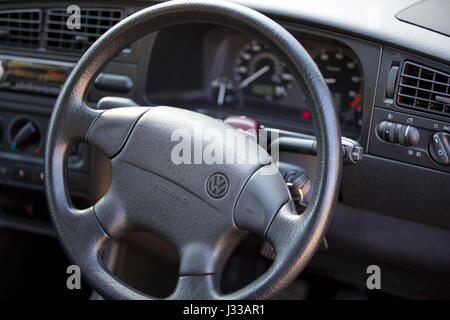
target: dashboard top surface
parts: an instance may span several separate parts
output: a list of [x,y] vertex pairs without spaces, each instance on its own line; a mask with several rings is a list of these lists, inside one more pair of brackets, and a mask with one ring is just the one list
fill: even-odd
[[304,24],[324,27],[330,30],[337,31],[388,44],[434,58],[446,63],[450,62],[450,37],[398,20],[395,16],[402,10],[419,2],[415,0],[367,0],[363,1],[353,0],[336,1],[332,0],[323,0],[319,1],[311,0],[283,0],[279,1],[267,0],[233,0],[233,1],[250,7],[276,18],[290,20]]
[[277,1],[265,0],[240,0],[238,2],[271,15],[275,15],[281,18],[292,19],[300,23],[310,23],[328,27],[334,30],[361,36],[373,40],[379,41],[436,58],[444,62],[450,61],[450,37],[398,20],[396,16],[399,12],[420,1],[414,0],[367,0],[363,1],[351,0],[338,1],[328,0],[315,1],[309,0],[298,2],[294,0]]

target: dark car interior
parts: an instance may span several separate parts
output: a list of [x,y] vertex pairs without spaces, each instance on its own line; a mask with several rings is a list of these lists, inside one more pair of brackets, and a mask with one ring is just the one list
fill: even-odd
[[[287,0],[189,1],[80,0],[76,3],[61,1],[0,1],[0,299],[88,299],[157,297],[162,298],[265,298],[295,300],[326,299],[450,299],[450,49],[449,0],[291,1]],[[249,183],[234,190],[234,182],[255,173],[255,168],[238,169],[223,165],[210,170],[207,166],[187,167],[166,164],[165,131],[181,122],[203,121],[210,127],[252,128],[266,132],[279,150],[279,172],[291,206],[276,207],[278,220],[272,216],[263,229],[237,219],[240,202]],[[203,179],[215,171],[223,173],[231,185],[225,198],[234,198],[232,227],[226,217],[217,218],[230,229],[220,229],[202,213],[190,215],[197,226],[191,229],[183,193],[199,201],[195,211],[204,212],[204,206],[223,212],[229,207],[205,192]],[[274,186],[281,181],[258,179],[260,201],[270,207],[281,201]],[[82,281],[80,290],[67,289],[68,265],[81,265]],[[94,243],[96,232],[80,218],[70,218],[73,207],[80,217],[97,215],[99,228],[105,233]],[[289,210],[305,216],[305,229],[283,226]],[[369,267],[376,265],[381,273],[381,289],[368,287]],[[75,4],[80,7],[80,27],[71,29],[67,22],[72,14],[68,7]],[[227,251],[220,246],[201,248],[200,235],[229,243]],[[126,225],[115,210],[145,211]],[[73,138],[69,143],[58,142],[71,134],[77,130],[89,129],[86,140]],[[114,125],[123,135],[105,143],[103,135]],[[187,214],[154,222],[150,216],[166,215],[164,210]],[[90,254],[98,256],[100,270],[87,258]],[[97,248],[99,252],[84,251],[84,241]],[[179,180],[168,187],[158,179]],[[198,274],[205,282],[197,283],[188,277]],[[152,125],[164,131],[153,136]],[[156,166],[163,171],[147,177]],[[218,293],[210,294],[210,281]],[[191,187],[198,179],[203,185]],[[197,295],[197,289],[209,293]],[[168,206],[161,210],[163,199]]]

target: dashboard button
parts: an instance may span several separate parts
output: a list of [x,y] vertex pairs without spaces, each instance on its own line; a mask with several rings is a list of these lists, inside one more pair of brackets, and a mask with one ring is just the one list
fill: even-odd
[[12,178],[17,181],[27,182],[31,183],[32,181],[32,169],[28,167],[22,166],[24,167],[16,167],[13,169],[13,173]]
[[399,144],[401,145],[405,145],[405,146],[407,145],[406,138],[406,131],[408,128],[408,126],[404,125],[403,125],[400,131],[399,136]]
[[405,146],[415,146],[419,143],[420,137],[419,131],[414,127],[410,126],[407,126],[405,133]]
[[387,136],[389,142],[394,143],[396,143],[395,137],[395,133],[397,124],[395,123],[390,123],[389,132],[388,138]]
[[420,138],[420,134],[417,128],[408,125],[386,121],[381,121],[377,128],[377,133],[379,138],[384,141],[405,146],[416,146],[419,142]]
[[394,134],[394,139],[395,143],[397,143],[402,144],[400,140],[400,136],[402,129],[405,126],[399,123],[397,123],[395,127]]
[[387,121],[383,121],[379,123],[377,127],[377,132],[378,136],[381,140],[385,140],[384,135],[384,133],[386,122]]
[[399,69],[399,67],[397,66],[392,66],[390,70],[389,70],[386,87],[386,97],[392,99],[394,95],[395,88],[397,76]]
[[385,141],[390,142],[390,140],[389,140],[392,124],[392,122],[386,122],[384,130],[384,139]]
[[445,165],[445,166],[450,164],[450,133],[442,132],[438,132],[433,135],[430,140],[429,145],[429,150],[431,158],[435,161],[441,165]]
[[33,183],[38,184],[44,184],[45,178],[44,172],[42,168],[36,168],[33,173],[34,173],[33,178]]

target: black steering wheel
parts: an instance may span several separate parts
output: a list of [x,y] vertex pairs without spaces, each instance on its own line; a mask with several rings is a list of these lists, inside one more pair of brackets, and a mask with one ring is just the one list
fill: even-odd
[[[131,230],[146,230],[164,238],[176,248],[180,257],[179,278],[175,289],[168,299],[255,299],[270,298],[294,280],[307,264],[319,246],[330,221],[337,194],[342,166],[339,123],[328,89],[317,67],[309,55],[293,36],[273,20],[251,9],[229,2],[200,0],[196,1],[172,1],[152,6],[128,17],[112,28],[93,44],[81,58],[68,78],[59,96],[50,121],[45,158],[46,189],[51,216],[61,242],[71,260],[81,268],[84,279],[102,296],[113,299],[153,299],[124,284],[107,271],[100,258],[100,251],[107,242]],[[280,174],[266,174],[262,171],[273,165],[269,156],[260,149],[236,147],[235,153],[251,157],[256,152],[264,155],[255,163],[233,165],[227,164],[177,164],[170,160],[174,144],[171,140],[172,131],[181,128],[190,134],[195,135],[195,124],[200,123],[204,131],[210,128],[224,132],[231,129],[222,122],[198,113],[170,107],[138,107],[98,110],[90,108],[83,102],[89,85],[107,63],[122,49],[134,41],[159,29],[187,23],[209,23],[225,26],[246,33],[270,48],[272,52],[285,62],[309,98],[317,141],[317,178],[312,199],[306,211],[300,215],[296,213],[289,192]],[[67,186],[65,160],[70,146],[80,142],[95,145],[111,158],[112,177],[110,186],[105,196],[93,206],[84,210],[77,210],[71,203]],[[225,295],[219,290],[219,281],[224,265],[232,251],[249,232],[265,237],[275,249],[275,258],[271,266],[261,277],[239,290]],[[249,146],[256,142],[236,129],[233,134],[237,138],[244,136]]]

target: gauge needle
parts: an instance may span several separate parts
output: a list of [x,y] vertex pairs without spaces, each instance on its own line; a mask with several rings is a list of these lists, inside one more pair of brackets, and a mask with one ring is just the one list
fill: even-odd
[[250,84],[252,82],[261,76],[265,73],[270,70],[270,66],[266,65],[248,77],[240,83],[237,87],[238,90],[240,90],[244,88]]
[[217,104],[220,106],[222,106],[224,102],[224,99],[226,91],[226,84],[225,82],[221,82],[219,89],[218,97],[217,100]]

